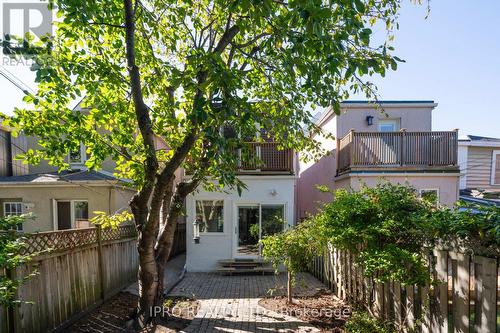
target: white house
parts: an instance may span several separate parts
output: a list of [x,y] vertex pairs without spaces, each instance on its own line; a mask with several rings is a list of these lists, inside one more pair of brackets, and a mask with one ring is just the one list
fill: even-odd
[[295,154],[292,150],[278,151],[274,142],[252,143],[263,164],[259,167],[242,167],[239,171],[239,178],[244,181],[247,187],[240,195],[235,191],[223,192],[208,192],[201,189],[187,197],[186,204],[187,239],[186,252],[186,264],[187,270],[192,272],[203,271],[214,271],[221,268],[219,264],[223,262],[238,262],[238,259],[260,259],[260,250],[258,243],[263,236],[280,231],[294,224],[295,220],[296,161]]

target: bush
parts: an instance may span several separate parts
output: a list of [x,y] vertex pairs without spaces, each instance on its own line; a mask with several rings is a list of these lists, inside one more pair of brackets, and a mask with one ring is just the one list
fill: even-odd
[[382,321],[378,319],[372,317],[366,312],[353,312],[353,313],[346,323],[345,326],[345,332],[348,333],[395,333],[396,331],[392,328],[390,324]]
[[372,188],[364,186],[356,193],[342,189],[335,192],[333,201],[324,205],[322,211],[294,229],[263,239],[263,255],[274,263],[281,262],[293,272],[303,269],[314,256],[322,254],[326,244],[330,242],[337,249],[349,251],[355,255],[357,265],[362,265],[366,276],[380,282],[392,280],[400,282],[405,285],[425,285],[431,282],[428,264],[428,254],[438,244],[455,246],[459,245],[471,248],[475,254],[498,256],[500,241],[500,208],[496,207],[461,206],[453,209],[438,206],[434,200],[418,197],[416,190],[411,186],[387,183],[382,183]]
[[423,285],[429,281],[428,269],[426,265],[426,247],[430,247],[434,243],[436,235],[430,216],[436,208],[427,202],[418,198],[415,189],[408,186],[383,183],[371,188],[363,186],[359,192],[350,192],[343,189],[335,192],[335,200],[325,205],[322,212],[315,217],[322,234],[338,249],[347,250],[357,255],[357,260],[365,269],[365,274],[380,281],[395,280],[407,284],[418,284]]
[[18,267],[28,262],[31,258],[31,256],[21,254],[22,250],[27,245],[25,244],[26,238],[16,231],[18,225],[26,220],[27,215],[23,215],[21,216],[16,216],[0,217],[0,306],[12,306],[21,302],[22,301],[16,298],[16,292],[20,285],[27,279],[33,276],[35,273],[23,277],[13,278],[2,274],[2,271],[14,270]]

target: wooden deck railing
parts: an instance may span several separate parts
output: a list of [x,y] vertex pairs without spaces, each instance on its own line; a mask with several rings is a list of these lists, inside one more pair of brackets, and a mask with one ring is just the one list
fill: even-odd
[[348,134],[339,140],[337,145],[338,153],[338,163],[337,174],[341,174],[355,167],[432,167],[457,166],[458,131],[422,132],[408,132],[404,131],[396,132],[360,132],[350,131]]
[[248,142],[246,147],[239,152],[241,159],[239,170],[245,172],[257,171],[264,172],[282,172],[293,173],[293,149],[278,150],[278,144],[274,142]]

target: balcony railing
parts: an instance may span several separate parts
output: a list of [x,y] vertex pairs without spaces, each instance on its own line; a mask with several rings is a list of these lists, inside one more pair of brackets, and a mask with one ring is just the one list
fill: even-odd
[[278,144],[274,142],[248,142],[246,147],[239,152],[240,156],[245,158],[240,159],[239,171],[242,173],[263,172],[270,172],[293,173],[293,149],[278,150]]
[[337,147],[338,151],[337,176],[355,168],[397,167],[420,168],[457,167],[458,131],[436,132],[359,132],[351,131],[338,142]]

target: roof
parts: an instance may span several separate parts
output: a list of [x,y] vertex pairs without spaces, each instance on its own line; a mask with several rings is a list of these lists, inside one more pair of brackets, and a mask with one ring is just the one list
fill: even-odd
[[463,135],[465,136],[460,136],[458,140],[460,146],[472,146],[476,147],[495,148],[500,148],[500,138],[485,137],[481,136],[471,135]]
[[9,183],[16,183],[45,184],[49,183],[51,184],[73,182],[117,182],[122,180],[102,172],[86,170],[74,169],[72,170],[67,170],[59,172],[43,173],[39,173],[15,176],[6,176],[0,177],[0,183],[8,184]]
[[500,207],[500,200],[495,199],[491,199],[479,198],[469,195],[461,195],[458,197],[462,200],[479,205],[491,206],[495,206]]
[[469,141],[475,141],[492,142],[500,142],[500,138],[485,137],[481,136],[471,135],[465,135],[465,136],[460,138],[460,140]]

